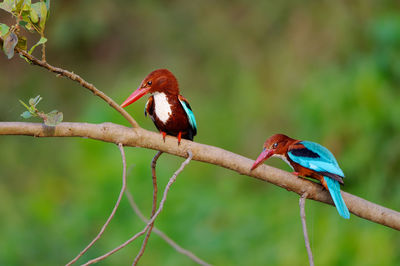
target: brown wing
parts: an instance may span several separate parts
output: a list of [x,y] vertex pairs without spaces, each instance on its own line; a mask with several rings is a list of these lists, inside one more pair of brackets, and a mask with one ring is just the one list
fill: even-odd
[[187,119],[190,125],[189,135],[190,135],[189,139],[192,140],[193,138],[197,133],[197,126],[195,118],[193,112],[189,103],[182,95],[178,95],[178,98],[184,110],[187,117]]
[[153,96],[150,96],[145,106],[145,110],[144,112],[146,117],[147,115],[148,114],[153,121],[154,123],[154,100]]

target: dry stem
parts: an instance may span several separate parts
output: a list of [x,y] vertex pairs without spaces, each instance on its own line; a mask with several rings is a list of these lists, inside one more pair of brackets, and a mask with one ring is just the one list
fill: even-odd
[[[162,153],[161,151],[158,151],[152,160],[151,165],[152,172],[153,190],[153,202],[151,216],[152,218],[155,213],[157,208],[157,185],[156,168],[156,164],[158,159]],[[149,228],[145,237],[143,241],[142,246],[140,250],[133,263],[133,265],[137,265],[137,264],[144,252],[149,238],[153,228],[154,227],[154,223],[152,223]]]
[[[170,245],[178,252],[187,256],[188,258],[201,265],[207,266],[211,265],[206,262],[197,257],[197,256],[190,251],[183,248],[170,238],[164,233],[160,230],[158,228],[154,227],[152,231],[158,235]],[[133,210],[139,217],[143,222],[147,224],[149,221],[144,216],[137,205],[132,195],[127,189],[125,193],[131,206]]]
[[313,254],[312,253],[309,240],[306,223],[305,204],[306,199],[307,197],[307,193],[305,193],[300,197],[299,201],[300,211],[300,215],[302,223],[303,232],[304,236],[305,244],[307,250],[309,261],[310,266],[314,266]]
[[101,256],[91,260],[84,264],[85,265],[90,265],[98,262],[108,257],[126,246],[145,233],[161,212],[163,209],[167,196],[168,193],[172,185],[176,180],[177,176],[181,173],[186,165],[191,161],[193,157],[193,153],[189,150],[187,151],[188,155],[188,158],[182,163],[180,167],[173,175],[169,180],[168,184],[167,184],[163,194],[163,197],[160,203],[160,205],[158,209],[151,219],[149,221],[143,230],[139,232],[122,244],[114,249]]

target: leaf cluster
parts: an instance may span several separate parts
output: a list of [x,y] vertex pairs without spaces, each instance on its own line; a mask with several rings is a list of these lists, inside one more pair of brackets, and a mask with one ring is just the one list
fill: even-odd
[[38,110],[36,107],[38,104],[42,99],[43,98],[39,95],[34,98],[30,98],[28,104],[30,105],[28,105],[24,102],[21,100],[19,100],[21,104],[27,108],[27,111],[24,111],[21,115],[23,118],[28,119],[32,117],[38,117],[42,118],[46,126],[55,126],[59,124],[63,121],[63,113],[56,110],[54,110],[48,113],[44,113],[44,112]]
[[41,37],[38,42],[31,47],[28,52],[31,54],[38,45],[43,45],[47,42],[47,38],[45,38],[44,33],[46,22],[49,16],[50,6],[50,0],[41,0],[34,3],[30,0],[5,0],[0,3],[0,8],[10,13],[16,20],[16,24],[9,26],[0,22],[0,36],[3,40],[3,51],[10,60],[14,54],[14,48],[17,47],[24,50],[27,50],[27,38],[20,33],[20,27],[21,27],[32,33],[38,33]]

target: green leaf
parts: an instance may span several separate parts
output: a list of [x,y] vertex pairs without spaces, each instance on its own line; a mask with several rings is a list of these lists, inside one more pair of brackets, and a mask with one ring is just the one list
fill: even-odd
[[47,11],[46,4],[43,2],[37,2],[31,5],[31,6],[39,17],[39,22],[35,24],[39,27],[40,32],[43,32],[44,30],[47,17]]
[[41,10],[40,17],[40,26],[43,32],[44,28],[45,30],[45,25],[47,18],[47,12],[48,10],[45,3],[44,2],[40,2],[40,12]]
[[47,114],[46,113],[46,118],[44,120],[45,125],[50,126],[55,126],[59,124],[63,121],[63,113],[56,110],[54,110]]
[[31,9],[31,0],[25,0],[22,7],[22,11],[30,11]]
[[[34,10],[32,8],[31,4],[31,0],[25,0],[24,2],[20,13],[18,13],[20,19],[20,25],[24,26],[28,31],[32,31],[35,29],[32,27],[32,23],[38,23],[39,21],[38,13]],[[25,23],[21,23],[22,21]]]
[[23,50],[27,50],[27,41],[26,37],[22,36],[20,36],[18,40],[17,47]]
[[50,0],[44,0],[44,1],[46,5],[47,10],[50,10]]
[[44,0],[45,6],[46,4],[47,12],[47,19],[49,17],[50,13],[50,0]]
[[9,31],[9,26],[5,25],[7,24],[0,23],[0,36],[5,36]]
[[14,5],[14,0],[6,0],[1,3],[0,4],[0,8],[10,13],[11,13]]
[[19,102],[25,107],[29,110],[31,108],[21,100],[19,98]]
[[25,111],[21,114],[21,118],[22,117],[26,119],[33,117],[32,116],[32,115],[29,111]]
[[32,106],[36,107],[36,106],[42,99],[43,98],[39,95],[34,98],[30,98],[29,100],[29,104]]
[[20,25],[24,27],[27,27],[25,26],[29,23],[28,22],[24,20],[20,20],[19,22],[19,26]]
[[43,44],[47,42],[47,38],[43,37],[41,37],[39,41],[34,45],[32,46],[28,53],[31,54],[32,54],[32,53],[37,46]]
[[39,16],[37,12],[36,13],[35,9],[32,8],[29,10],[30,14],[29,12],[29,17],[32,23],[36,23],[35,24],[39,22]]
[[15,2],[14,0],[14,5],[12,11],[17,14],[19,14],[22,10],[23,5],[25,0],[16,0]]
[[35,30],[35,29],[32,25],[30,21],[29,22],[25,21],[20,21],[20,25],[24,26],[25,28],[26,29],[30,32],[34,32]]
[[14,55],[14,49],[18,42],[18,38],[16,34],[14,32],[10,32],[5,39],[3,45],[3,50],[8,58],[9,59],[11,59]]

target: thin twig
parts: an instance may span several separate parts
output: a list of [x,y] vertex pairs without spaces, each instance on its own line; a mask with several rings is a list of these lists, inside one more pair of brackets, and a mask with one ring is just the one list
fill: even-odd
[[[46,59],[46,44],[44,43],[42,43],[42,61],[44,61],[45,63]],[[44,37],[43,34],[42,37]]]
[[[152,172],[153,190],[153,203],[152,208],[151,217],[155,214],[157,207],[157,185],[156,168],[156,164],[158,159],[163,152],[162,151],[158,151],[152,160],[151,165]],[[151,234],[152,230],[154,226],[154,221],[150,226],[143,241],[142,246],[140,250],[133,263],[133,265],[137,265],[137,264],[144,252],[149,238]]]
[[[138,123],[133,119],[131,115],[118,105],[114,100],[104,93],[98,89],[92,84],[88,82],[78,75],[70,71],[57,67],[50,65],[45,59],[45,54],[42,50],[42,53],[44,56],[43,60],[40,60],[34,56],[23,50],[15,46],[15,51],[25,58],[34,65],[42,67],[54,73],[58,76],[62,76],[70,79],[79,83],[83,87],[91,91],[95,95],[99,97],[109,104],[113,108],[117,111],[135,128],[139,127]],[[0,41],[2,44],[3,40],[0,36]],[[45,49],[45,44],[43,44],[42,49]]]
[[309,240],[306,223],[305,206],[305,201],[308,195],[306,194],[308,193],[304,193],[300,198],[299,201],[300,209],[300,213],[302,224],[303,232],[304,236],[305,244],[307,250],[309,261],[310,266],[314,266],[314,262],[312,253]]
[[167,196],[168,193],[172,185],[176,180],[177,176],[181,173],[186,165],[191,161],[193,157],[193,153],[189,150],[187,151],[188,155],[188,158],[182,163],[180,167],[173,175],[169,180],[164,191],[163,196],[158,209],[151,219],[149,221],[143,230],[139,232],[132,237],[128,240],[116,248],[101,256],[91,260],[84,264],[85,265],[90,265],[94,263],[96,263],[104,259],[118,251],[126,246],[145,233],[152,223],[154,223],[155,219],[156,219],[163,209]]
[[[158,235],[178,252],[182,254],[187,256],[187,257],[200,265],[209,266],[210,264],[206,262],[199,258],[189,250],[185,249],[179,245],[165,234],[165,233],[158,229],[158,228],[154,227],[153,232]],[[131,206],[133,210],[139,217],[143,222],[147,224],[149,220],[145,218],[134,200],[133,196],[132,195],[129,191],[130,190],[126,190],[125,193]]]
[[91,246],[93,246],[96,241],[101,237],[105,230],[108,225],[114,216],[117,209],[119,205],[123,195],[126,189],[126,159],[125,154],[122,143],[119,143],[118,146],[120,150],[122,158],[123,165],[122,186],[121,190],[118,197],[117,201],[110,215],[98,234],[89,244],[86,248],[81,251],[74,259],[70,261],[66,266],[71,265],[77,261]]

